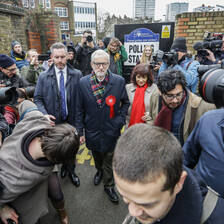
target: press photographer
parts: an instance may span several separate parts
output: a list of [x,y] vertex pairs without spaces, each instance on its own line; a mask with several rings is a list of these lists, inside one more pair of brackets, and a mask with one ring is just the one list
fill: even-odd
[[180,70],[185,76],[187,83],[187,87],[191,92],[195,93],[197,88],[198,80],[197,64],[199,66],[199,62],[194,60],[191,54],[187,54],[187,52],[186,39],[182,37],[177,37],[174,41],[170,49],[170,52],[165,52],[163,56],[163,62],[159,70],[159,75],[165,70],[168,68],[172,68],[178,70]]
[[203,41],[199,41],[194,44],[193,47],[197,52],[196,59],[201,63],[199,64],[206,65],[217,64],[221,63],[221,60],[224,59],[224,44],[222,38],[223,40],[223,34],[217,35],[215,36],[214,32],[213,35],[209,32],[205,32]]

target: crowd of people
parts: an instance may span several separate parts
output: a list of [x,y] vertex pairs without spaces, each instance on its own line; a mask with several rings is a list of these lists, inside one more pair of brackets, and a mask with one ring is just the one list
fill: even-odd
[[[95,43],[91,30],[85,30],[81,42],[76,45],[71,43],[67,46],[59,42],[53,44],[50,49],[50,58],[46,61],[40,61],[36,49],[30,49],[26,53],[18,41],[13,41],[10,56],[0,53],[0,90],[9,87],[16,87],[16,102],[1,105],[0,122],[0,223],[8,224],[9,219],[17,224],[39,224],[41,216],[47,212],[47,198],[51,200],[53,207],[57,210],[62,224],[69,224],[69,219],[65,207],[65,198],[59,181],[57,164],[62,164],[60,174],[62,179],[68,175],[73,185],[79,187],[81,183],[79,176],[75,173],[77,152],[80,144],[85,144],[92,154],[95,162],[96,173],[93,180],[94,185],[99,185],[103,179],[104,190],[110,200],[115,204],[120,200],[115,188],[115,183],[118,191],[128,205],[129,213],[123,223],[129,224],[178,223],[211,223],[222,224],[224,219],[224,191],[222,185],[224,149],[224,109],[216,109],[216,105],[204,101],[197,92],[199,80],[197,69],[198,62],[188,52],[185,38],[177,37],[172,44],[169,56],[158,50],[154,52],[151,45],[145,46],[140,59],[133,69],[129,84],[124,81],[123,63],[127,60],[128,56],[124,46],[118,38],[105,38]],[[211,53],[206,57],[214,63],[220,63],[223,58],[214,59]],[[120,133],[124,127],[124,134]],[[224,53],[224,41],[222,47]]]

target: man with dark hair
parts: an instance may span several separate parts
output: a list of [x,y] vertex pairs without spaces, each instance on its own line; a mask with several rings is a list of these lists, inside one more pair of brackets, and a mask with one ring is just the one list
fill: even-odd
[[[73,68],[67,61],[67,48],[63,43],[58,42],[53,44],[50,49],[51,51],[51,56],[53,60],[53,63],[49,69],[40,74],[38,80],[35,91],[34,97],[34,101],[38,108],[43,114],[48,115],[52,125],[57,124],[64,123],[68,123],[74,126],[75,124],[75,117],[76,99],[77,85],[79,81],[82,76],[81,72]],[[69,164],[63,164],[61,168],[61,177],[64,178],[68,173],[71,180],[73,184],[77,187],[81,184],[78,176],[74,173],[75,165],[75,156],[73,163]]]
[[199,97],[188,90],[186,80],[184,75],[181,71],[173,69],[169,69],[160,74],[157,85],[159,90],[153,92],[150,101],[150,107],[149,116],[147,119],[147,123],[153,125],[165,128],[176,136],[182,146],[193,129],[197,121],[201,116],[204,113],[209,110],[215,109],[215,105],[206,102]]
[[174,56],[168,57],[169,59],[168,60],[163,58],[163,62],[159,70],[159,74],[168,68],[172,68],[176,70],[181,71],[184,75],[186,79],[187,84],[186,86],[191,92],[195,93],[197,88],[198,80],[197,64],[198,65],[200,65],[199,62],[193,59],[192,55],[188,54],[187,55],[187,50],[186,39],[183,37],[177,37],[174,41],[170,49],[173,55]]
[[[128,204],[129,213],[123,224],[172,224],[176,223],[188,224],[190,223],[195,224],[202,223],[206,224],[213,223],[219,224],[223,223],[224,215],[223,211],[224,199],[220,198],[210,190],[206,186],[202,179],[193,171],[183,166],[181,146],[175,137],[169,132],[161,128],[144,124],[136,124],[128,129],[119,139],[116,146],[113,159],[113,170],[117,188],[123,198],[124,202]],[[213,200],[207,198],[213,195],[215,199],[213,205]]]
[[12,51],[10,53],[11,57],[14,61],[15,62],[18,69],[21,70],[21,69],[24,65],[28,65],[29,63],[29,61],[25,58],[27,58],[27,54],[22,49],[21,43],[17,42],[19,41],[14,40],[13,42],[12,40]]
[[90,30],[86,30],[83,32],[83,36],[81,42],[81,43],[76,45],[75,48],[77,55],[77,60],[79,64],[79,69],[83,74],[83,76],[89,75],[92,71],[92,68],[90,63],[91,61],[91,57],[92,53],[98,49],[100,49],[94,42],[93,38],[92,33]]
[[[81,136],[79,142],[84,143],[86,139],[86,145],[89,150],[91,150],[93,155],[97,172],[94,178],[94,184],[97,185],[103,180],[105,192],[108,194],[110,200],[114,202],[118,202],[118,197],[114,189],[114,182],[112,168],[112,160],[114,148],[117,140],[120,135],[120,131],[125,124],[126,116],[129,106],[129,102],[125,87],[125,81],[123,77],[115,75],[108,70],[109,64],[109,55],[102,49],[96,51],[92,54],[91,63],[93,69],[93,73],[84,77],[80,80],[77,97],[76,126]],[[83,133],[83,128],[85,128],[85,137]]]
[[[55,188],[59,185],[58,180],[52,172],[55,164],[71,162],[75,156],[79,148],[79,137],[75,128],[68,124],[64,124],[52,127],[49,121],[37,108],[31,101],[23,101],[19,107],[19,115],[23,118],[15,127],[13,132],[4,142],[0,152],[0,219],[6,224],[8,219],[15,221],[15,223],[24,223],[22,224],[38,223],[39,218],[48,212],[48,195],[56,192],[48,192],[48,181],[48,177],[52,178],[52,184],[57,185],[53,187]],[[60,203],[60,210],[65,212],[64,201]],[[56,207],[59,206],[59,201],[52,204]],[[65,219],[63,224],[68,224],[68,219]]]

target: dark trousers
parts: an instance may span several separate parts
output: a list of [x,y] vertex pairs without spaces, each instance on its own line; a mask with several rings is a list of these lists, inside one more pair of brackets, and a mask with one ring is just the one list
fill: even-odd
[[106,189],[113,188],[114,186],[114,181],[112,167],[112,162],[114,150],[111,151],[103,154],[97,151],[92,151],[92,154],[95,162],[95,166],[98,171],[103,172],[103,180],[104,188]]
[[70,175],[71,174],[74,173],[75,168],[76,166],[75,161],[74,163],[64,164],[63,163],[61,168],[64,169],[66,169]]

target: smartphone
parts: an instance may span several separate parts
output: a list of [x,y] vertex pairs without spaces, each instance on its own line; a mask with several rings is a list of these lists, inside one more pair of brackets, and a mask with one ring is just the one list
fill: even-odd
[[38,61],[47,61],[51,58],[49,54],[42,54],[38,55]]

